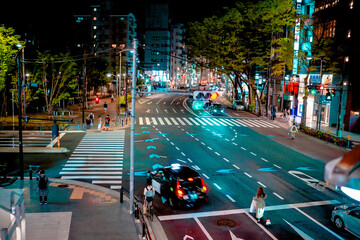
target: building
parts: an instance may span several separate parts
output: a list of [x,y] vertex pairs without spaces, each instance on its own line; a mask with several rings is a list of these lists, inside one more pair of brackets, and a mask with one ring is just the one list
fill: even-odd
[[170,40],[171,38],[169,28],[169,7],[167,3],[150,3],[146,5],[145,16],[145,35],[144,58],[144,66],[145,74],[149,76],[152,81],[162,86],[166,86],[170,79]]
[[170,70],[170,74],[171,86],[176,87],[174,88],[188,86],[190,83],[190,78],[188,75],[188,66],[185,43],[184,44],[183,38],[184,32],[185,34],[184,24],[172,24],[171,27],[171,47]]

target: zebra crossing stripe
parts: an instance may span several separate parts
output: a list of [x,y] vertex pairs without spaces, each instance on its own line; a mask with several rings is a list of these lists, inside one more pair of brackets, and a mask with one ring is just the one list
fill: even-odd
[[273,126],[269,124],[265,121],[261,120],[259,120],[257,121],[265,126],[263,127],[268,127],[273,128]]
[[190,121],[194,122],[197,126],[200,125],[200,124],[190,117],[189,116]]
[[175,125],[179,125],[172,116],[171,118],[170,116],[170,120],[173,121],[173,122]]
[[249,126],[254,127],[258,127],[258,126],[247,120],[243,119],[242,118],[242,122],[247,123]]
[[227,125],[231,126],[235,126],[233,124],[227,121],[227,119],[220,119],[218,120],[225,122]]
[[167,123],[168,125],[172,125],[172,124],[167,117],[164,117],[164,119]]
[[209,121],[207,120],[209,119],[202,118],[202,120],[208,124],[208,125],[213,126],[215,124],[213,124]]
[[186,123],[187,122],[188,125],[193,125],[190,121],[183,117],[183,119]]
[[118,166],[120,167],[68,167],[61,169],[64,171],[76,171],[80,170],[85,171],[90,170],[88,171],[93,170],[103,170],[101,171],[108,170],[122,170],[122,166]]
[[201,123],[203,125],[207,125],[207,124],[203,122],[198,118],[194,118]]
[[145,117],[146,124],[149,125],[151,124],[150,119],[147,117]]
[[154,125],[158,125],[157,121],[156,121],[155,117],[152,117],[152,121]]
[[281,128],[275,124],[269,122],[265,120],[257,120],[260,121],[264,124],[270,127]]
[[[91,166],[96,167],[100,166],[101,167],[110,167],[117,166],[121,167],[124,165],[122,164],[106,164],[107,162],[111,162],[109,161],[100,161],[105,163],[103,164],[100,163],[96,164],[90,164],[86,163],[85,162],[86,166]],[[78,164],[74,163],[76,164],[66,164],[63,166],[68,167],[80,167],[84,166],[84,163],[80,164]],[[78,161],[73,161],[76,162]],[[68,162],[70,162],[69,160]],[[72,160],[71,162],[73,162]]]
[[161,118],[159,116],[158,119],[161,125],[165,125],[165,124]]
[[221,125],[226,126],[228,126],[217,119],[212,119],[215,121],[220,123]]
[[234,121],[245,127],[246,127],[248,126],[244,124],[238,119],[234,119]]
[[179,124],[186,125],[180,118],[175,118],[181,123]]
[[122,176],[106,176],[96,175],[82,176],[78,176],[74,175],[76,176],[62,176],[61,179],[122,179]]
[[143,118],[141,117],[139,117],[139,125],[143,125],[144,123],[143,122]]
[[105,172],[101,172],[95,171],[93,172],[89,171],[91,172],[85,171],[78,171],[74,172],[60,172],[61,175],[69,175],[73,174],[78,175],[93,174],[96,175],[94,174],[109,175],[117,175],[122,174],[122,171]]
[[92,181],[92,184],[122,184],[122,181],[110,180],[96,180]]
[[244,126],[240,124],[240,123],[233,119],[227,119],[227,120],[237,126],[241,127]]
[[217,126],[220,126],[220,124],[219,124],[214,120],[216,119],[211,119],[209,118],[206,120],[210,121]]
[[237,123],[238,122],[246,127],[250,127],[248,126],[252,127],[252,125],[245,122],[243,120],[237,119]]

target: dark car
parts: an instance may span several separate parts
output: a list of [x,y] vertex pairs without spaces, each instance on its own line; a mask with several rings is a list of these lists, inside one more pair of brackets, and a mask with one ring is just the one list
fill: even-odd
[[175,207],[190,207],[198,205],[202,202],[207,200],[207,189],[202,178],[200,176],[196,171],[187,166],[182,165],[178,164],[173,164],[167,167],[159,168],[151,174],[152,176],[152,184],[154,188],[161,196],[167,200],[170,206]]
[[220,115],[224,113],[224,109],[221,104],[217,103],[212,103],[209,110],[210,114],[215,115]]

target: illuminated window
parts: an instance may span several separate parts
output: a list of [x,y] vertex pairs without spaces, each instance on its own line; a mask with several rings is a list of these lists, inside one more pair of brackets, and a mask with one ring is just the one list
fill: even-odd
[[92,19],[95,21],[98,19],[95,17]]
[[354,0],[350,1],[349,5],[350,9],[354,9],[353,8],[354,1],[352,1]]
[[347,38],[350,38],[351,36],[351,30],[348,30],[347,34]]
[[116,44],[112,44],[112,48],[116,48]]
[[97,8],[94,8],[93,11],[96,12],[97,10]]
[[94,26],[93,29],[97,29],[97,26]]
[[349,57],[347,55],[345,58],[345,62],[349,62]]
[[93,38],[96,39],[97,36],[95,34]]

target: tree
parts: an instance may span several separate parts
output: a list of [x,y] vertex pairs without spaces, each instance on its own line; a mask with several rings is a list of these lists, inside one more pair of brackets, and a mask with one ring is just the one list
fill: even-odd
[[37,62],[40,66],[35,74],[38,77],[34,80],[37,82],[41,82],[42,88],[40,88],[39,92],[44,98],[47,110],[49,115],[51,115],[55,106],[62,100],[65,100],[71,97],[71,94],[77,86],[74,77],[77,71],[75,62],[69,54],[65,54],[53,55],[48,52],[40,53],[39,51],[38,55],[39,61]]
[[16,78],[16,56],[20,48],[15,47],[20,44],[20,45],[24,46],[25,42],[20,40],[20,36],[15,34],[15,30],[12,28],[7,28],[3,25],[0,25],[0,93],[3,100],[0,114],[1,116],[5,115],[7,108],[8,96],[12,78]]

